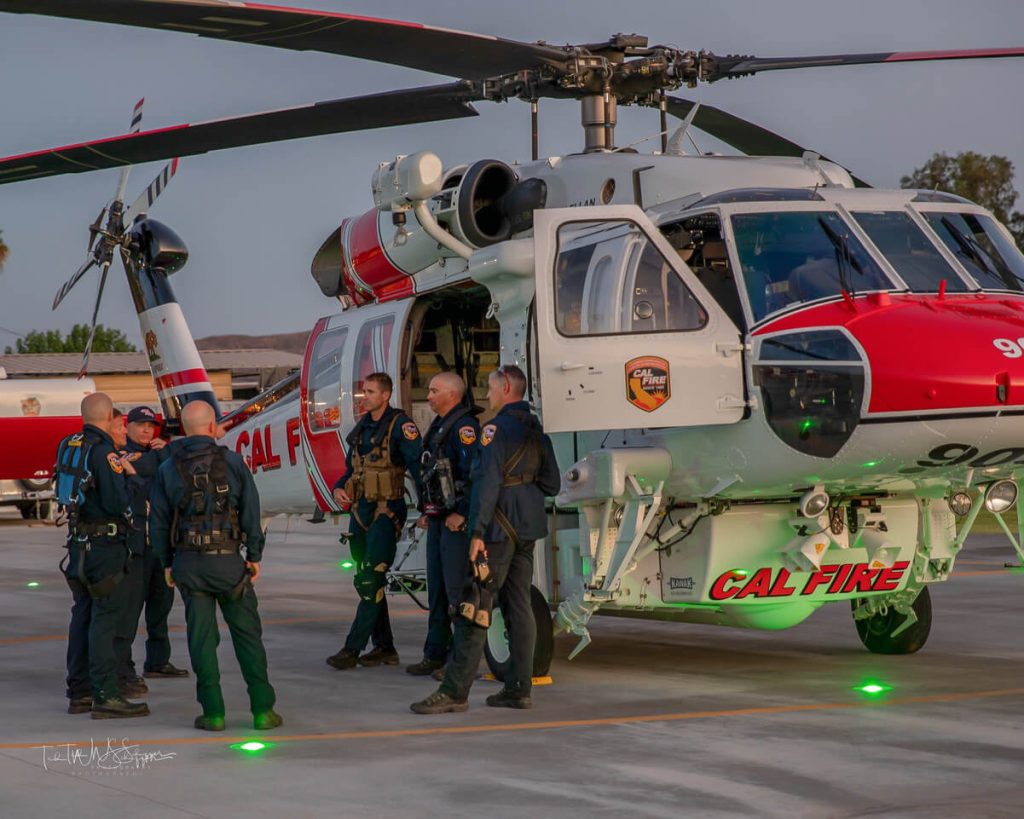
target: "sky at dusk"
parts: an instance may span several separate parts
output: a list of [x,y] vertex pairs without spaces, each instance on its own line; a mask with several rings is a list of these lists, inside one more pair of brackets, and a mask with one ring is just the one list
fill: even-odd
[[[183,236],[191,251],[189,265],[171,280],[195,335],[284,332],[309,329],[318,317],[337,311],[336,302],[323,298],[308,272],[313,253],[343,218],[371,208],[370,177],[380,161],[421,150],[434,150],[449,166],[479,159],[529,160],[529,106],[482,103],[475,119],[329,136],[184,157],[177,176],[151,213]],[[0,155],[11,155],[125,132],[134,101],[146,97],[144,129],[445,81],[436,75],[330,55],[203,40],[185,34],[0,13]],[[1019,0],[846,2],[791,0],[698,3],[681,0],[492,3],[316,0],[295,5],[408,20],[527,41],[596,42],[618,32],[635,32],[676,47],[770,56],[1024,45],[1024,4]],[[1007,155],[1017,168],[1017,188],[1024,191],[1024,58],[828,68],[773,73],[676,91],[750,119],[841,163],[875,186],[891,186],[937,151]],[[0,280],[0,350],[20,333],[89,321],[97,278],[92,272],[53,315],[52,296],[84,259],[88,225],[113,194],[119,172],[109,170],[0,186],[0,229],[12,253]],[[541,155],[559,155],[579,150],[583,139],[574,102],[541,101]],[[118,261],[111,274],[99,321],[125,330],[138,345],[139,329]],[[656,111],[620,109],[617,142],[626,145],[658,131]],[[134,168],[127,195],[132,199],[162,166],[155,163]],[[699,144],[711,151],[722,146],[697,134]],[[654,151],[655,140],[637,147]]]

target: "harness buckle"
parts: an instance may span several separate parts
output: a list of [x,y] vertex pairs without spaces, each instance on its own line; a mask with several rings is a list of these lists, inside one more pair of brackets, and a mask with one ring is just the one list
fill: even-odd
[[110,537],[114,537],[118,534],[117,523],[107,523],[107,530],[105,534]]

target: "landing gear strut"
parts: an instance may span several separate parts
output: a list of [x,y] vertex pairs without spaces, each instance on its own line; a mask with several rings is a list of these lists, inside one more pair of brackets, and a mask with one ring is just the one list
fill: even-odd
[[851,601],[858,635],[866,648],[873,653],[893,655],[914,653],[924,646],[930,633],[931,621],[931,606],[929,589],[925,585],[910,605],[910,613],[901,613],[899,609],[906,608],[905,602],[876,604],[874,600],[856,599]]

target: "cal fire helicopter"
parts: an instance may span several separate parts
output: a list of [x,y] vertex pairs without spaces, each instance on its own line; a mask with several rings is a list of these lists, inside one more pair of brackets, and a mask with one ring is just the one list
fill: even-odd
[[[682,86],[788,68],[1024,55],[1024,49],[764,58],[683,51],[624,34],[599,43],[563,47],[517,42],[400,22],[241,3],[96,1],[89,4],[0,0],[0,11],[29,12],[184,31],[207,37],[362,57],[460,77],[454,84],[374,95],[91,142],[0,160],[0,180],[11,182],[299,136],[472,116],[472,102],[523,99],[579,99],[584,136],[582,153],[539,159],[514,167],[493,159],[447,169],[428,151],[383,162],[373,178],[374,209],[342,222],[313,259],[312,274],[322,292],[343,309],[316,322],[301,373],[224,419],[230,444],[248,456],[268,512],[305,512],[310,491],[322,512],[336,512],[329,487],[342,468],[344,434],[356,420],[362,377],[381,368],[398,375],[395,399],[424,424],[424,393],[431,374],[453,368],[476,390],[499,361],[520,363],[565,469],[564,489],[552,509],[552,536],[538,550],[536,584],[556,610],[556,625],[587,640],[593,612],[770,629],[796,625],[826,602],[851,600],[859,636],[872,652],[907,653],[922,647],[930,627],[929,583],[946,580],[982,506],[1001,514],[1015,504],[1024,448],[1017,445],[1024,407],[1024,261],[1005,228],[981,207],[946,193],[863,189],[846,169],[754,124],[667,93]],[[166,276],[184,260],[182,243],[168,228],[144,219],[124,246],[137,271],[140,319],[166,414],[206,384],[205,372],[187,364],[191,343],[183,324],[163,321],[173,300]],[[624,104],[651,106],[662,115],[662,151],[649,155],[615,149],[617,107]],[[708,132],[752,156],[692,156],[682,148],[690,126]],[[685,119],[670,140],[666,115]]]

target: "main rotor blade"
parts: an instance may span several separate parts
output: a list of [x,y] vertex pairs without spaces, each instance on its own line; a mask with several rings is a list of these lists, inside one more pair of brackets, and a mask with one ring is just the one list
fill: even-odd
[[178,31],[202,37],[289,49],[320,51],[413,68],[459,78],[481,79],[547,64],[562,65],[567,59],[566,51],[545,45],[528,43],[414,23],[331,12],[222,0],[87,0],[0,0],[0,11],[27,13]]
[[136,217],[147,212],[154,202],[168,185],[170,180],[176,173],[179,162],[179,158],[175,158],[162,169],[146,189],[132,204],[124,214],[123,223],[126,229],[132,225]]
[[[802,157],[807,149],[759,125],[714,107],[702,103],[693,121],[694,126],[750,156]],[[684,120],[695,104],[691,101],[670,95],[666,97],[669,113]],[[870,187],[866,182],[854,177],[855,183],[860,187]],[[820,158],[829,161],[825,156]]]
[[89,358],[96,331],[98,312],[100,308],[101,301],[107,275],[110,265],[109,259],[102,265],[98,290],[93,312],[92,316],[90,332],[87,340],[78,377],[80,379],[86,375]]
[[[144,97],[134,105],[129,131],[130,134],[137,134],[141,129],[142,114],[144,103]],[[121,170],[115,196],[115,201],[123,202],[124,196],[131,167],[129,164]]]
[[0,184],[69,173],[75,173],[203,153],[223,149],[312,136],[475,116],[479,114],[468,101],[477,98],[466,83],[454,83],[336,100],[254,114],[162,128],[0,159]]
[[719,57],[715,55],[707,55],[706,65],[702,71],[702,79],[709,81],[752,74],[765,71],[864,64],[950,60],[962,59],[1019,57],[1024,56],[1024,47],[891,52],[827,55],[800,57],[776,57],[770,58],[748,57]]
[[70,279],[64,283],[55,296],[52,305],[52,310],[56,310],[59,305],[67,295],[73,287],[92,266],[96,264],[96,258],[91,255],[88,260],[80,266],[80,267]]

